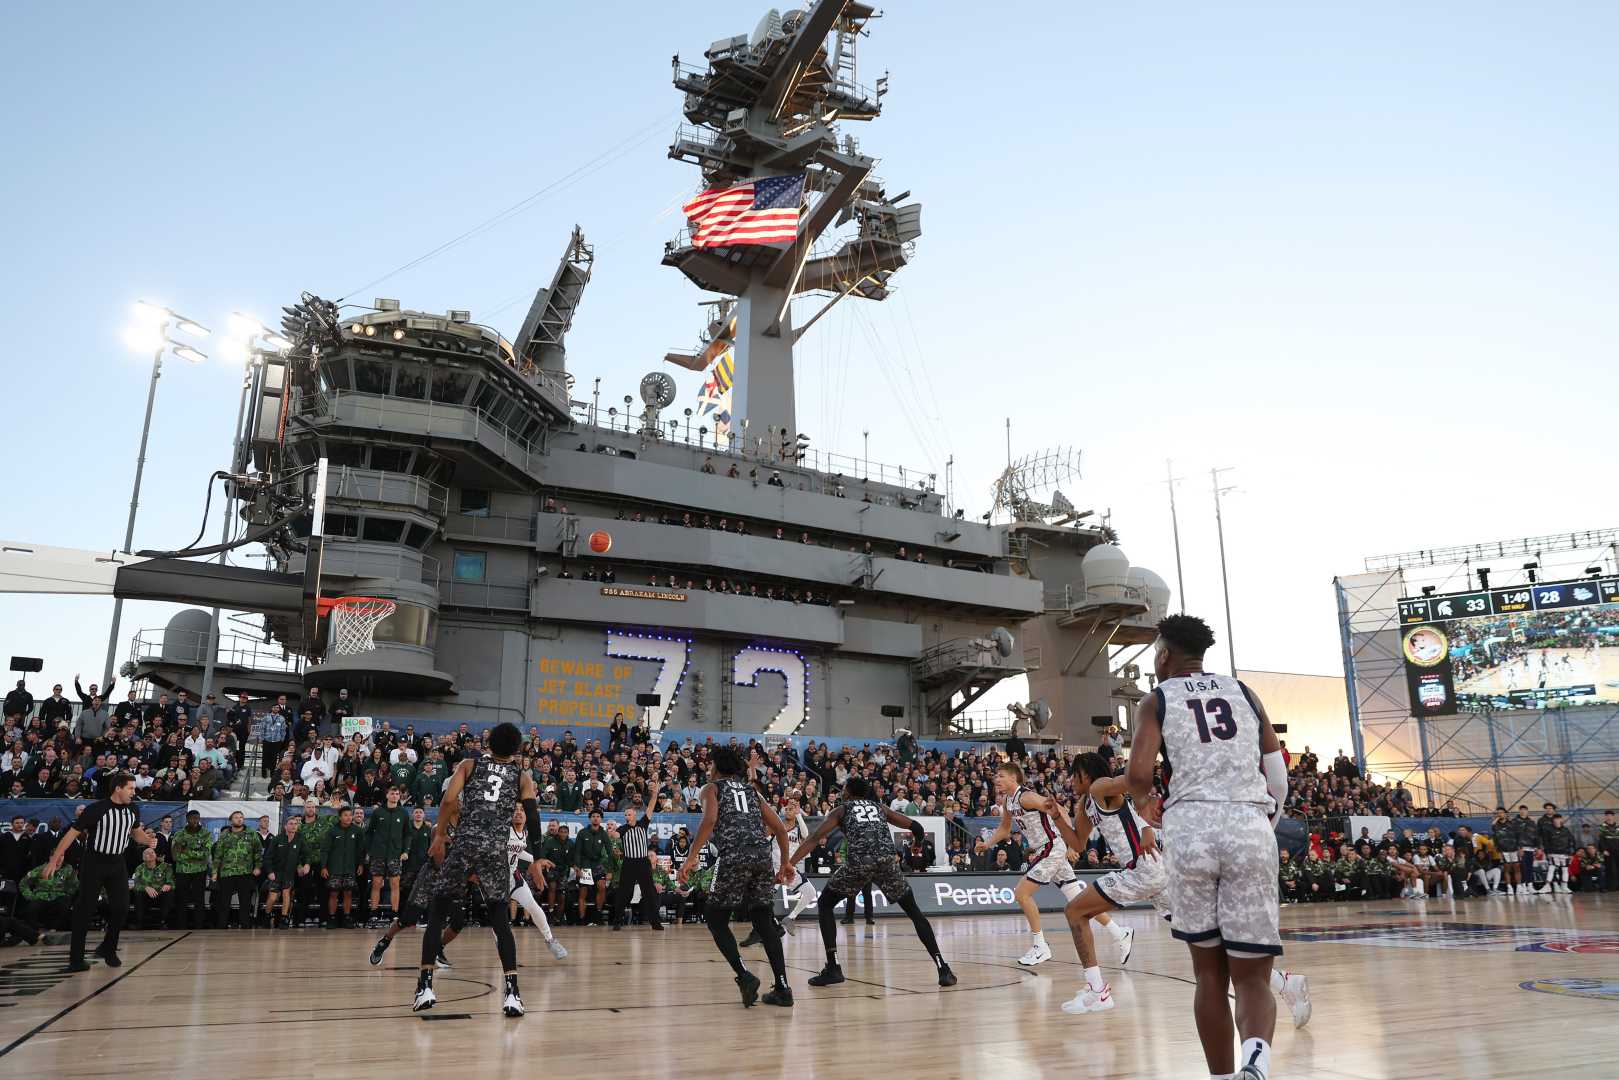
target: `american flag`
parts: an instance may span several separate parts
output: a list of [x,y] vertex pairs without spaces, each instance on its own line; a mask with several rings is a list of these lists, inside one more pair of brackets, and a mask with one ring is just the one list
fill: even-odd
[[803,198],[805,173],[761,177],[731,188],[707,190],[685,205],[684,212],[694,228],[692,247],[705,248],[745,244],[762,245],[793,242],[797,236],[799,214]]

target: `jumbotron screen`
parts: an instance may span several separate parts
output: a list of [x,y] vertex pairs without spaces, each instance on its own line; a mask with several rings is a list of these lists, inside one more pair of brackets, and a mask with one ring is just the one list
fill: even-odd
[[1568,706],[1619,702],[1619,578],[1588,578],[1471,592],[1402,599],[1399,604],[1403,651],[1413,710],[1418,716],[1454,713],[1458,708],[1539,709],[1559,704]]

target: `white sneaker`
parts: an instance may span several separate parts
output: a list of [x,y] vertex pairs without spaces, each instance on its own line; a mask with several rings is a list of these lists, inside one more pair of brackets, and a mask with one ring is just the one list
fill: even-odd
[[413,1012],[427,1011],[436,1005],[436,996],[431,986],[424,986],[417,991],[412,1007]]
[[1100,992],[1093,990],[1087,986],[1081,989],[1074,998],[1062,1004],[1061,1008],[1065,1013],[1078,1014],[1106,1011],[1115,1007],[1110,985],[1105,985]]
[[524,1015],[524,1008],[520,997],[517,993],[507,992],[504,998],[502,1009],[505,1016],[516,1018]]
[[1291,1010],[1295,1028],[1303,1028],[1308,1022],[1312,1012],[1312,1008],[1306,976],[1296,973],[1289,973],[1284,978],[1280,996]]
[[568,952],[565,948],[555,937],[546,942],[548,948],[556,960],[564,959],[568,956]]
[[1118,962],[1121,967],[1126,966],[1132,954],[1133,948],[1134,929],[1126,927],[1124,931],[1124,935],[1118,942],[1120,958]]
[[1052,952],[1046,944],[1035,944],[1017,961],[1023,966],[1035,966],[1052,958]]

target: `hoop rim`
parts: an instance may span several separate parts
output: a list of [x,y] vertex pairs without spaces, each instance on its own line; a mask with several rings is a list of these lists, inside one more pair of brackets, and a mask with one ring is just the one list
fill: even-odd
[[332,610],[337,609],[364,611],[377,609],[367,607],[374,604],[378,608],[394,609],[398,603],[394,600],[380,597],[352,595],[333,598],[320,598],[317,602],[317,613],[321,616],[329,615]]

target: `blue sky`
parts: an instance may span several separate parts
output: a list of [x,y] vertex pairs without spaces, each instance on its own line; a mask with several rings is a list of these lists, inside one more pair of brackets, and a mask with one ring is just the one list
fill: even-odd
[[[893,72],[884,119],[852,128],[894,191],[910,188],[924,204],[924,237],[893,301],[829,315],[800,346],[800,423],[820,447],[855,453],[869,428],[872,458],[937,470],[954,453],[958,499],[976,515],[1004,458],[1004,417],[1019,453],[1063,443],[1084,448],[1085,480],[1066,491],[1078,504],[1111,511],[1128,555],[1173,580],[1163,459],[1189,478],[1180,491],[1188,607],[1222,625],[1207,468],[1235,466],[1227,519],[1239,663],[1278,670],[1340,671],[1331,578],[1377,552],[1612,525],[1611,397],[1619,259],[1619,163],[1612,109],[1619,85],[1611,54],[1619,10],[1604,4],[1222,5],[1013,4],[997,28],[981,3],[894,0],[861,48],[864,81]],[[9,12],[0,83],[8,145],[0,169],[8,255],[0,267],[9,330],[0,345],[10,395],[5,538],[109,549],[121,539],[149,361],[121,345],[128,303],[146,297],[220,328],[233,308],[271,317],[303,289],[341,297],[610,151],[611,159],[478,237],[356,296],[391,296],[422,310],[462,307],[511,334],[577,221],[597,248],[597,269],[569,343],[572,370],[621,396],[670,348],[694,342],[700,294],[657,260],[696,176],[664,155],[679,109],[668,58],[753,27],[760,4],[598,4],[25,6]],[[225,460],[238,396],[234,370],[169,361],[160,389],[136,546],[181,544],[197,532],[204,479]],[[44,655],[46,679],[100,671],[110,600],[0,597],[0,653]],[[165,621],[161,605],[130,605],[125,631]],[[689,404],[697,377],[677,373]]]

